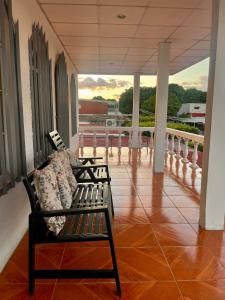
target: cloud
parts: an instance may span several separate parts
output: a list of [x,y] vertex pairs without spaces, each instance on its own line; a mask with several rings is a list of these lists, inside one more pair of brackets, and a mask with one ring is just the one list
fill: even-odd
[[207,90],[208,82],[208,76],[201,76],[197,79],[199,80],[193,81],[186,81],[181,83],[181,85],[185,88],[194,88],[199,89],[205,91]]
[[116,88],[127,87],[129,84],[129,82],[125,80],[121,80],[113,79],[106,80],[100,77],[95,80],[94,79],[90,77],[87,77],[80,80],[79,81],[79,89],[83,89],[102,90],[108,90]]

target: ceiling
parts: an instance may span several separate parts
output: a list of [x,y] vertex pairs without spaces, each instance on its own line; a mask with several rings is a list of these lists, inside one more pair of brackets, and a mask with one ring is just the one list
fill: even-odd
[[161,42],[171,42],[170,67],[170,74],[174,74],[204,59],[209,56],[211,17],[211,0],[38,0],[40,5],[71,58],[79,74],[133,74],[137,73],[149,75],[155,75],[157,68],[157,60],[158,44]]

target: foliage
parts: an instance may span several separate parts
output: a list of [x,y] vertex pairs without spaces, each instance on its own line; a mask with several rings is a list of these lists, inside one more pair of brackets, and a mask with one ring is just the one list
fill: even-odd
[[[168,113],[167,111],[168,116],[176,116],[176,115],[179,110],[181,106],[181,102],[177,96],[173,93],[170,92],[168,98]],[[156,97],[157,96],[153,95],[150,98],[150,99],[144,101],[142,105],[141,104],[142,109],[143,109],[152,113],[156,112],[155,111],[155,107]]]
[[[198,150],[199,152],[203,152],[203,146],[204,148],[203,144],[200,143],[198,146]],[[188,144],[188,145],[190,148],[194,148],[194,143],[190,141]]]
[[[184,124],[178,123],[176,123],[168,122],[167,125],[168,128],[170,128],[174,129],[191,133],[197,134],[201,133],[200,132],[199,128],[192,126]],[[155,121],[151,120],[140,120],[139,122],[139,126],[142,127],[155,127]],[[123,126],[128,127],[132,126],[132,122],[130,121],[126,121]]]
[[198,134],[200,133],[200,129],[196,127],[185,124],[177,123],[168,122],[170,123],[167,123],[167,127],[170,128],[178,130],[187,132],[191,133]]
[[179,118],[189,118],[190,116],[190,114],[186,113],[187,114],[184,113],[182,114],[181,115],[180,113]]
[[196,89],[197,88],[186,89],[183,99],[183,102],[186,103],[206,103],[206,97],[207,93]]
[[97,96],[95,96],[91,99],[93,100],[97,100],[108,101],[112,101],[116,102],[116,99],[106,99],[99,95]]
[[[129,87],[131,88],[125,90],[120,96],[119,102],[119,106],[120,112],[126,114],[130,114],[132,113],[133,105],[133,87]],[[142,103],[152,95],[156,93],[156,88],[148,87],[140,87],[140,103],[142,106]]]
[[179,98],[182,103],[184,98],[185,93],[185,89],[181,86],[177,84],[170,84],[169,87],[169,93],[173,93],[174,94]]
[[105,98],[103,98],[103,97],[99,95],[100,96],[95,96],[94,95],[93,100],[105,100]]
[[[169,84],[169,95],[175,95],[170,107],[168,107],[168,115],[173,115],[177,109],[178,103],[178,100],[180,104],[185,103],[206,103],[206,97],[207,93],[196,89],[195,88],[187,89],[186,90],[181,86],[177,84]],[[146,111],[154,112],[154,104],[156,91],[156,87],[152,88],[153,87],[140,87],[140,108]],[[120,96],[119,103],[120,112],[126,114],[131,114],[133,106],[133,87],[129,87],[131,88],[125,90]],[[174,104],[175,108],[172,108]]]

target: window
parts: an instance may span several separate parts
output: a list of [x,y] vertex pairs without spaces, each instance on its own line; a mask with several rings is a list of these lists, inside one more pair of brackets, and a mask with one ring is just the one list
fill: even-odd
[[71,78],[70,84],[71,102],[71,113],[72,131],[72,135],[76,134],[77,132],[77,93],[75,79],[74,75],[72,75]]
[[11,10],[11,0],[5,0],[0,2],[0,194],[6,192],[8,188],[14,185],[16,181],[20,180],[22,175],[26,173],[26,165],[24,147],[24,137],[23,126],[22,103],[20,89],[20,69],[18,46],[18,24],[14,25]]
[[68,89],[68,81],[67,68],[64,53],[61,53],[58,58],[56,63],[55,70],[55,76],[56,98],[56,111],[57,129],[59,132],[64,142],[67,147],[69,146],[69,136],[70,138],[69,129],[69,122]]
[[32,117],[33,133],[34,162],[34,167],[36,167],[46,160],[48,156],[51,152],[51,147],[48,141],[47,136],[48,132],[53,131],[53,115],[52,106],[51,83],[51,61],[49,60],[48,49],[48,44],[42,29],[37,25],[33,25],[32,30],[32,35],[29,41],[30,74],[31,86]]

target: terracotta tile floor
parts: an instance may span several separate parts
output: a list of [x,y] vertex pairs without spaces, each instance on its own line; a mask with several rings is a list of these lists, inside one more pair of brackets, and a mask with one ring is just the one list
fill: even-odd
[[[112,190],[114,197],[115,214],[113,225],[114,239],[122,288],[122,299],[131,300],[225,300],[225,231],[207,232],[198,228],[199,202],[199,195],[201,179],[201,174],[198,169],[194,174],[189,167],[168,159],[164,175],[152,174],[152,153],[148,153],[146,149],[139,151],[129,151],[124,147],[119,155],[117,148],[110,149],[106,158],[104,148],[99,148],[96,155],[103,155],[110,166],[112,181]],[[107,242],[88,243],[54,246],[44,246],[38,247],[37,256],[37,266],[41,268],[90,268],[111,267],[111,260]],[[115,293],[115,285],[113,280],[84,280],[41,280],[37,281],[34,299],[67,300],[73,299],[82,300],[96,300],[119,299]],[[32,299],[27,293],[27,234],[23,239],[3,271],[0,275],[0,299],[13,299],[17,300]],[[93,155],[92,149],[86,148],[83,155]]]

